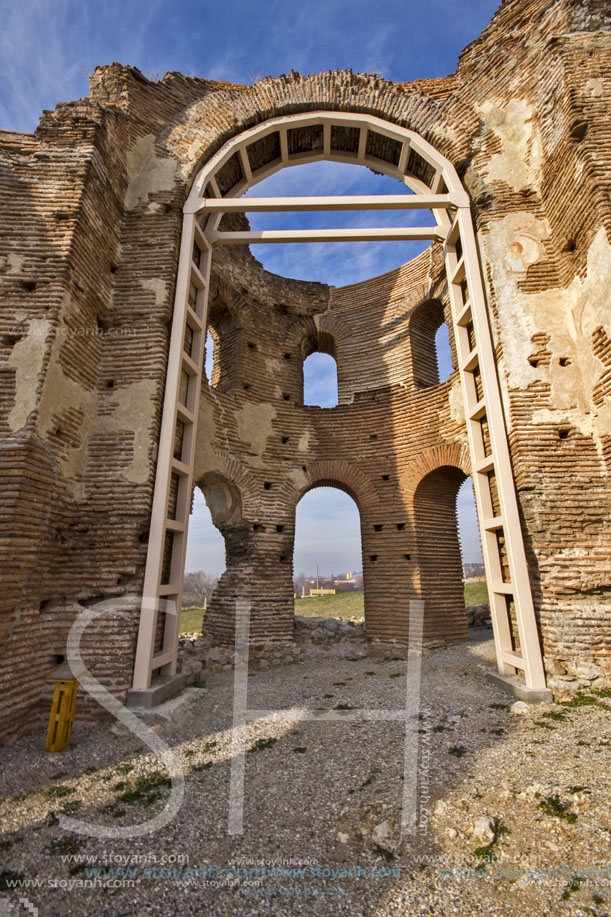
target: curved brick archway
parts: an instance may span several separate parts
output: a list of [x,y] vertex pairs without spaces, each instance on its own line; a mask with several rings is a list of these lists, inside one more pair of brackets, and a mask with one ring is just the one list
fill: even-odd
[[[503,512],[481,523],[500,529],[510,566],[510,580],[501,580],[498,542],[485,538],[484,549],[500,671],[507,674],[523,667],[529,685],[541,686],[544,682],[532,601],[481,276],[467,196],[451,162],[415,132],[368,114],[321,110],[266,120],[228,140],[199,171],[185,205],[181,250],[147,564],[144,587],[148,605],[158,598],[172,598],[180,607],[188,518],[184,506],[192,484],[202,376],[203,345],[213,273],[213,249],[258,242],[393,238],[432,239],[434,246],[443,240],[444,261],[469,445],[478,472],[474,480],[480,512],[491,505],[488,471],[494,474]],[[252,209],[299,209],[300,200],[241,200],[243,192],[280,168],[323,159],[361,164],[397,178],[412,189],[414,196],[387,201],[390,207],[431,209],[435,226],[336,231],[258,232],[233,227],[236,215]],[[376,615],[369,614],[368,636],[407,639],[407,610],[421,577],[410,550],[397,554],[397,539],[383,541],[384,551],[365,549],[369,536],[367,523],[364,533],[364,580],[378,579],[389,601],[378,600]],[[405,304],[423,299],[411,291],[398,316],[399,321],[410,311],[405,337],[413,384],[420,395],[427,385],[438,391],[437,360],[427,314],[435,310],[433,325],[443,320],[443,307],[434,299],[411,310]],[[146,689],[155,670],[172,675],[176,662],[176,617],[166,620],[162,647],[155,649],[155,629],[148,617],[142,617],[133,686]],[[231,318],[231,360],[224,351],[219,329],[215,323],[215,359],[223,369],[223,395],[252,389],[251,375],[243,376],[243,365],[256,364],[256,353],[264,347],[255,321],[245,338],[249,359],[240,359],[240,329]],[[279,415],[269,394],[260,400],[242,409],[236,418],[238,441],[248,441],[260,467],[268,468],[266,425]],[[286,551],[283,547],[263,588],[267,600],[256,599],[257,609],[270,600],[283,606],[269,632],[288,627]],[[337,340],[321,327],[321,313],[313,313],[314,327],[299,344],[301,357],[321,335],[339,359],[342,346],[354,357],[354,342],[347,334]],[[397,482],[402,472],[401,465],[380,475],[391,513],[410,514],[397,498]],[[506,594],[509,588],[515,600],[522,636],[522,655],[517,655],[509,639]],[[358,369],[350,393],[343,370],[340,402],[353,410],[354,399],[373,387]],[[303,208],[336,209],[338,201],[304,199]],[[375,209],[378,202],[342,200],[339,208]],[[184,511],[165,519],[172,484],[179,495],[173,503]],[[280,377],[280,353],[272,348],[266,365]],[[308,452],[310,432],[304,433],[292,458],[299,462],[298,452]],[[287,467],[295,485],[308,466]],[[263,618],[251,622],[252,639],[265,629]],[[391,410],[377,409],[377,419],[396,417],[396,402]],[[397,340],[396,318],[384,338]],[[287,315],[292,313],[292,295],[280,311]],[[295,352],[284,350],[284,360],[295,362]],[[253,532],[265,533],[264,523],[253,523]],[[263,489],[277,489],[269,474]],[[373,532],[382,533],[385,522],[375,522]],[[386,453],[387,464],[395,466],[397,457]],[[404,521],[394,523],[397,532],[407,529]],[[282,400],[291,404],[291,392],[283,391]],[[382,367],[382,382],[388,383],[388,368]],[[217,634],[226,628],[213,617]],[[234,588],[227,608],[238,599]],[[347,302],[351,314],[354,318],[354,302]],[[275,523],[279,535],[286,523]],[[232,577],[227,570],[222,586]],[[258,553],[249,537],[253,555]]]
[[[609,163],[603,136],[608,119],[601,22],[587,4],[542,0],[507,0],[449,77],[394,85],[374,76],[339,73],[280,76],[247,88],[173,73],[156,82],[119,63],[95,70],[89,96],[45,113],[34,136],[3,132],[0,141],[7,170],[2,258],[4,315],[1,427],[7,442],[3,460],[8,490],[5,541],[10,567],[3,593],[1,631],[6,650],[0,663],[4,735],[15,735],[36,715],[45,676],[61,653],[79,603],[143,594],[181,234],[182,209],[200,170],[232,139],[270,119],[318,111],[371,116],[419,135],[455,166],[470,197],[487,291],[519,505],[516,527],[526,536],[547,671],[559,678],[608,678],[610,649],[606,562],[609,552],[609,445],[606,390],[609,324],[604,282],[610,260],[608,202],[601,190]],[[245,462],[251,479],[244,498],[253,524],[273,515],[275,487],[304,464],[343,455],[369,475],[380,495],[381,532],[372,531],[370,556],[392,532],[405,540],[386,546],[402,602],[420,589],[408,496],[423,475],[409,477],[422,452],[466,440],[459,384],[465,353],[449,381],[418,391],[404,323],[411,308],[428,295],[440,299],[447,323],[452,307],[439,244],[423,257],[367,284],[336,290],[270,276],[244,250],[216,249],[211,279],[240,315],[236,388],[218,394],[202,387],[200,435],[209,434],[200,456],[212,448]],[[332,317],[351,332],[338,339],[338,358],[347,369],[344,398],[331,416],[304,411],[297,401],[300,380],[284,357]],[[100,650],[90,663],[97,677],[121,698],[132,681],[134,650],[132,642],[100,622],[91,640]],[[491,503],[485,540],[493,544],[503,517]],[[470,471],[493,477],[480,456]],[[497,586],[510,587],[499,564]],[[32,527],[32,512],[45,525]]]

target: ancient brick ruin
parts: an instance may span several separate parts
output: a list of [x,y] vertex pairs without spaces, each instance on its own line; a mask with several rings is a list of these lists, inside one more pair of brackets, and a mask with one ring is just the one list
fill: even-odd
[[[320,112],[371,116],[421,136],[455,168],[469,197],[478,245],[529,574],[548,685],[564,680],[588,683],[611,677],[610,592],[611,352],[610,43],[604,3],[597,0],[508,0],[478,40],[463,52],[455,75],[401,85],[349,72],[273,77],[249,87],[168,74],[157,83],[118,63],[95,70],[89,96],[45,112],[34,135],[2,132],[1,373],[3,573],[0,621],[0,703],[4,736],[15,736],[33,722],[48,695],[41,680],[65,653],[67,633],[80,608],[113,597],[132,597],[131,613],[111,611],[86,631],[82,654],[96,676],[123,700],[132,682],[150,526],[185,200],[198,173],[229,140],[273,118]],[[227,568],[208,612],[208,626],[219,643],[231,643],[236,599],[252,602],[251,634],[258,641],[293,638],[292,569],[295,505],[309,488],[329,483],[353,495],[361,512],[367,636],[372,640],[406,640],[409,599],[425,599],[425,638],[431,645],[466,639],[455,503],[457,489],[473,470],[458,372],[438,383],[434,331],[447,320],[457,367],[454,327],[441,241],[425,252],[396,271],[341,290],[269,275],[245,247],[221,247],[213,253],[207,319],[217,349],[215,374],[202,384],[193,482],[202,488],[227,545]],[[303,406],[303,359],[315,349],[333,353],[338,363],[339,405],[329,410]],[[426,163],[396,159],[392,144],[371,130],[363,135],[363,162],[387,171],[400,166],[428,188]],[[322,135],[315,124],[292,134],[290,156],[311,155]],[[280,157],[272,134],[248,154],[253,172]],[[338,128],[329,141],[336,156],[359,155],[359,137]],[[245,177],[227,167],[225,194]],[[224,216],[225,228],[244,228],[244,216]]]

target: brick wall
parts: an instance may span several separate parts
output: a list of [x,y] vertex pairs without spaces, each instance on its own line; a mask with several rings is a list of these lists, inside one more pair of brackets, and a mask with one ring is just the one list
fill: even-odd
[[[139,593],[143,579],[183,204],[196,171],[229,137],[269,117],[316,109],[368,112],[416,131],[455,164],[473,203],[530,569],[548,672],[591,679],[611,671],[609,534],[610,396],[609,234],[611,230],[609,139],[610,40],[601,4],[593,0],[511,0],[502,4],[491,25],[462,55],[455,75],[396,86],[377,77],[343,72],[270,78],[248,87],[169,74],[157,83],[118,63],[95,70],[89,97],[45,113],[34,135],[0,133],[2,211],[0,365],[3,590],[0,599],[0,702],[4,736],[16,735],[41,714],[44,677],[61,654],[79,604]],[[239,517],[218,522],[229,543],[230,565],[209,614],[220,640],[229,633],[232,597],[249,591],[256,603],[255,636],[283,639],[292,631],[290,584],[295,505],[308,488],[325,482],[344,487],[358,501],[361,517],[368,635],[381,639],[405,635],[405,609],[411,595],[433,600],[430,553],[435,527],[447,534],[448,568],[458,571],[452,503],[458,476],[470,473],[456,377],[437,385],[430,337],[447,305],[438,247],[391,274],[340,290],[272,277],[245,251],[220,251],[214,260],[215,300],[231,313],[233,340],[215,330],[228,359],[225,377],[204,383],[197,481],[214,472],[237,489]],[[131,611],[124,626],[92,625],[90,662],[105,684],[121,698],[131,680],[137,611]],[[302,405],[302,349],[332,339],[338,360],[340,404],[328,411]],[[456,572],[446,617],[436,609],[427,619],[431,640],[461,638]],[[420,534],[423,508],[437,490],[438,516],[427,513],[427,535]]]

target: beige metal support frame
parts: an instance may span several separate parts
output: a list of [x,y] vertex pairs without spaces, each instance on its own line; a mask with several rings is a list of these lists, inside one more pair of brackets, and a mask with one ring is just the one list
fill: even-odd
[[[523,670],[527,687],[544,688],[545,681],[488,319],[469,200],[452,165],[416,133],[369,115],[332,112],[314,112],[269,120],[229,140],[199,172],[185,206],[181,246],[140,625],[134,673],[134,689],[147,689],[154,673],[175,674],[185,552],[193,482],[194,454],[203,362],[212,249],[223,244],[389,239],[444,239],[446,266],[477,503],[499,671],[504,675]],[[357,197],[251,198],[241,196],[250,187],[283,167],[324,159],[361,164],[393,177],[410,187],[414,194]],[[380,229],[241,232],[220,232],[218,227],[224,212],[274,212],[326,210],[384,210],[432,210],[435,226]],[[307,153],[290,154],[289,131],[322,127],[323,147]],[[332,127],[353,128],[358,134],[358,151],[350,153],[332,148]],[[367,154],[369,134],[393,139],[397,153],[392,162]],[[255,170],[256,157],[248,152],[265,138],[274,142],[279,156]],[[239,180],[222,194],[223,168],[231,159]]]

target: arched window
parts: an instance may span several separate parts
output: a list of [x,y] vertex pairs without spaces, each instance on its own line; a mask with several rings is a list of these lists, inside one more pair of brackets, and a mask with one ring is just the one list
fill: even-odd
[[359,617],[364,614],[360,514],[355,501],[345,492],[336,487],[322,486],[308,491],[298,504],[296,512],[294,557],[294,589],[296,597],[295,612],[299,615],[329,617]]
[[233,322],[231,312],[223,301],[217,300],[210,309],[208,320],[208,331],[206,339],[206,357],[205,370],[211,386],[222,391],[231,391],[236,385],[239,362],[238,355],[238,331]]
[[323,332],[319,333],[306,341],[303,347],[304,362],[303,367],[303,404],[307,406],[317,406],[323,408],[329,408],[337,406],[339,402],[338,393],[338,375],[335,342],[331,335]]
[[453,366],[450,342],[449,328],[447,323],[443,322],[439,327],[435,335],[435,348],[437,361],[438,377],[438,382],[444,382],[450,377],[453,371]]
[[409,330],[413,380],[416,388],[426,388],[447,380],[453,371],[453,363],[450,342],[449,328],[444,319],[444,312],[441,303],[436,300],[427,300],[418,305],[410,317]]

